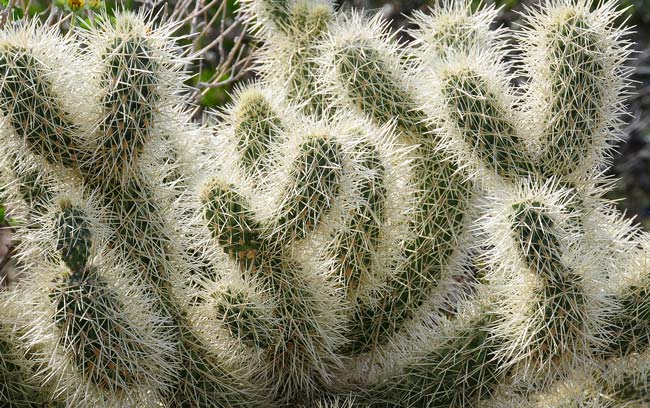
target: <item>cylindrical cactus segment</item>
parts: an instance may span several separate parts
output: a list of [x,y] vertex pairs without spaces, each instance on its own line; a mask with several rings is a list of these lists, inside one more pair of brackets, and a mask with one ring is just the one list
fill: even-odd
[[397,273],[389,282],[390,287],[382,298],[375,302],[366,303],[360,302],[353,315],[353,323],[347,335],[351,341],[346,347],[349,353],[355,354],[369,351],[379,345],[384,344],[408,322],[430,296],[432,290],[438,283],[457,248],[460,234],[463,229],[472,191],[464,177],[450,161],[440,161],[440,152],[436,142],[424,140],[414,152],[416,158],[413,177],[419,192],[411,225],[416,237],[403,244],[403,261],[395,266]]
[[333,18],[333,10],[329,4],[316,4],[308,2],[297,2],[292,9],[291,18],[292,23],[286,31],[291,41],[282,48],[290,54],[283,56],[289,58],[289,63],[286,68],[287,97],[294,103],[303,107],[304,112],[319,117],[324,114],[331,104],[333,99],[331,95],[318,93],[318,64],[316,60],[319,51],[316,45],[326,34],[328,26]]
[[[407,135],[419,138],[427,137],[433,129],[428,126],[429,118],[418,106],[411,91],[402,83],[406,73],[400,70],[399,56],[387,54],[394,46],[386,43],[386,50],[380,50],[368,40],[363,38],[356,38],[348,39],[344,37],[332,41],[328,64],[332,64],[335,71],[337,85],[344,94],[347,102],[379,126],[395,121],[397,130]],[[382,28],[372,27],[374,31]],[[388,61],[391,57],[396,61]],[[360,30],[365,28],[356,27]],[[376,21],[372,24],[378,25]]]
[[262,243],[260,236],[260,226],[255,220],[245,198],[235,191],[234,186],[228,185],[217,179],[214,179],[204,187],[202,199],[207,226],[226,254],[239,262],[244,269],[254,262]]
[[143,151],[146,144],[153,138],[152,129],[161,99],[159,89],[162,80],[159,76],[160,60],[156,54],[157,50],[151,43],[151,39],[144,35],[140,36],[129,33],[117,33],[113,38],[108,38],[101,62],[103,70],[100,75],[100,85],[103,90],[101,100],[102,116],[98,129],[101,136],[100,142],[101,146],[96,154],[100,155],[99,162],[95,163],[101,178],[123,177],[131,171],[134,164]]
[[[13,408],[51,407],[58,408],[62,406],[54,401],[51,389],[41,386],[34,377],[34,373],[30,367],[23,351],[17,347],[19,341],[16,334],[12,332],[11,322],[3,319],[0,323],[0,405]],[[4,308],[4,298],[0,302]]]
[[545,327],[531,340],[540,354],[540,362],[548,363],[556,356],[561,355],[567,350],[572,351],[588,331],[586,330],[585,295],[582,289],[583,277],[565,265],[561,260],[562,249],[559,236],[552,218],[547,212],[543,204],[538,202],[525,202],[513,205],[512,229],[513,239],[518,243],[525,265],[542,281],[536,298],[541,300],[539,304],[531,305],[531,313],[535,316],[539,311],[543,312],[540,321]]
[[135,315],[139,313],[147,313],[146,309],[135,311],[134,307],[125,303],[125,298],[120,295],[120,289],[111,284],[101,275],[100,268],[90,263],[91,250],[93,238],[91,221],[85,209],[67,199],[60,199],[55,217],[55,246],[67,268],[57,281],[49,296],[54,308],[53,318],[60,335],[59,341],[68,356],[76,366],[82,378],[109,395],[113,394],[119,399],[129,399],[129,395],[146,389],[153,393],[167,387],[173,364],[166,363],[171,353],[168,342],[161,337],[162,332],[154,333],[151,327],[144,327]]
[[419,407],[430,406],[450,408],[474,406],[480,399],[488,399],[503,377],[496,358],[494,340],[488,328],[492,322],[489,314],[480,315],[464,320],[454,322],[435,338],[426,343],[423,351],[414,356],[395,374],[370,387],[368,398],[371,402],[370,406],[385,407]]
[[297,45],[301,45],[305,47],[314,46],[315,40],[325,33],[329,23],[333,18],[333,14],[332,6],[329,2],[309,1],[299,0],[294,3],[291,9],[291,23],[286,27],[285,32],[289,37],[291,41],[295,41]]
[[450,52],[464,52],[474,49],[485,49],[496,45],[502,34],[502,30],[491,30],[490,26],[498,14],[498,10],[493,6],[486,6],[479,10],[473,11],[476,6],[475,2],[467,0],[455,0],[448,2],[438,3],[435,7],[431,7],[427,12],[415,11],[410,21],[418,27],[408,32],[415,39],[416,52],[428,61],[443,57]]
[[273,327],[267,314],[269,310],[261,307],[256,304],[245,291],[234,288],[227,288],[221,292],[213,294],[217,301],[215,306],[217,314],[229,331],[232,336],[248,346],[262,350],[273,346],[277,341],[273,334]]
[[345,227],[336,231],[329,244],[327,250],[328,256],[335,260],[334,268],[346,288],[348,299],[354,301],[358,292],[363,290],[363,286],[370,280],[373,274],[373,258],[381,237],[383,223],[385,222],[385,211],[387,194],[386,179],[386,169],[379,151],[375,145],[367,141],[362,141],[355,145],[352,154],[358,155],[357,159],[364,175],[364,179],[359,182],[358,189],[360,201],[348,218]]
[[453,133],[460,138],[466,154],[472,155],[488,173],[496,174],[511,182],[535,174],[534,164],[528,158],[527,146],[523,142],[516,126],[511,108],[505,101],[505,91],[494,84],[490,86],[490,79],[486,78],[474,69],[467,66],[459,69],[444,69],[440,79],[441,85],[440,93],[443,99],[445,118]]
[[281,138],[281,134],[286,130],[276,106],[272,106],[271,102],[260,89],[250,88],[240,93],[237,101],[233,109],[234,129],[240,160],[244,168],[253,178],[263,177],[266,173],[265,164],[272,143],[277,143]]
[[19,139],[37,156],[41,157],[52,164],[69,168],[77,168],[82,157],[78,138],[80,134],[79,128],[74,122],[72,115],[65,107],[52,82],[58,76],[54,68],[44,64],[41,56],[34,49],[13,43],[11,37],[0,39],[0,71],[4,73],[0,86],[0,108]]
[[609,339],[608,352],[616,356],[622,356],[634,353],[641,353],[650,347],[650,245],[644,241],[640,246],[637,253],[632,256],[626,270],[615,278],[615,288],[611,294],[619,307],[607,323],[608,327],[606,333]]
[[78,271],[87,266],[88,260],[91,254],[92,241],[91,226],[83,209],[73,205],[67,200],[60,203],[60,211],[56,220],[57,240],[56,248],[60,253],[65,264],[69,267],[71,271]]
[[333,373],[342,366],[336,351],[342,340],[339,334],[342,317],[341,308],[334,296],[334,289],[327,285],[324,277],[317,277],[309,270],[284,256],[273,256],[269,253],[258,265],[255,270],[258,278],[276,306],[272,311],[275,343],[267,350],[269,369],[275,379],[274,390],[277,394],[275,398],[290,399],[300,395],[312,397],[320,385],[333,383]]
[[576,233],[570,229],[571,221],[562,201],[555,202],[549,197],[547,203],[542,195],[531,196],[505,204],[504,222],[508,232],[502,230],[498,224],[489,224],[491,240],[495,245],[492,256],[488,257],[488,262],[494,270],[490,280],[499,296],[497,331],[504,335],[504,344],[500,352],[505,364],[521,364],[522,374],[534,378],[540,374],[545,379],[590,357],[598,345],[597,336],[602,317],[603,301],[595,291],[588,291],[589,285],[598,285],[597,278],[589,267],[583,264],[580,242],[576,242]]
[[123,146],[105,147],[94,152],[93,162],[97,167],[95,173],[86,175],[99,188],[109,213],[107,224],[114,232],[110,237],[110,245],[133,262],[132,275],[154,300],[157,308],[164,318],[169,319],[168,333],[175,341],[178,348],[182,369],[175,373],[177,380],[169,394],[171,406],[209,406],[215,402],[235,406],[255,404],[263,399],[241,372],[228,370],[220,356],[213,354],[206,342],[199,337],[187,316],[180,293],[175,286],[180,278],[179,273],[189,273],[192,266],[184,263],[182,251],[177,249],[178,232],[167,212],[176,193],[173,189],[154,184],[140,164],[139,155],[150,141],[166,137],[154,124],[172,120],[175,124],[184,123],[166,114],[177,99],[181,74],[177,48],[169,38],[169,26],[155,28],[141,15],[122,13],[117,16],[114,28],[109,20],[103,21],[103,32],[89,32],[89,36],[103,80],[100,101],[103,111],[99,144],[108,139],[102,133],[114,136],[113,141],[125,142]]
[[276,218],[265,233],[271,246],[284,246],[293,241],[303,239],[318,226],[324,215],[331,207],[339,191],[342,168],[342,158],[341,145],[328,135],[313,135],[307,137],[305,142],[300,145],[298,154],[290,165],[288,179],[280,196],[280,205],[277,211]]
[[558,0],[536,12],[529,14],[522,47],[526,73],[531,79],[528,88],[526,112],[541,146],[538,165],[545,175],[572,178],[580,177],[602,164],[603,154],[616,137],[615,129],[621,110],[620,106],[624,88],[623,81],[627,75],[623,63],[629,52],[622,39],[624,31],[614,27],[613,23],[620,12],[615,11],[616,1],[603,2],[591,12],[591,2],[581,1]]
[[61,342],[80,372],[83,379],[92,383],[103,391],[114,393],[120,398],[125,398],[144,383],[145,378],[152,380],[151,365],[143,364],[143,359],[156,355],[162,350],[155,350],[139,335],[140,329],[123,314],[125,306],[118,298],[117,294],[99,274],[96,268],[88,266],[61,277],[60,282],[50,296],[55,309],[54,317],[57,327],[62,332]]
[[554,231],[555,223],[545,207],[541,202],[534,201],[517,203],[512,206],[513,212],[511,229],[514,240],[518,245],[528,267],[542,278],[549,281],[562,281],[564,276],[567,272],[560,259],[561,249],[558,234]]
[[334,17],[333,4],[327,0],[299,0],[295,1],[275,0],[245,0],[242,5],[245,12],[254,23],[253,32],[259,33],[267,41],[259,68],[262,77],[269,82],[282,82],[286,87],[286,95],[289,100],[302,108],[305,113],[319,117],[329,108],[329,97],[317,93],[317,78],[318,64],[314,61],[318,54],[316,44],[327,32],[327,28]]
[[258,4],[260,15],[257,17],[263,20],[267,20],[274,25],[273,29],[284,31],[285,27],[291,23],[290,20],[291,0],[264,0],[262,1],[254,1]]
[[317,21],[330,21],[333,16],[333,3],[328,0],[243,0],[242,6],[249,19],[253,21],[253,31],[267,37],[273,37],[279,35],[284,35],[290,41],[311,36],[320,32],[321,25]]

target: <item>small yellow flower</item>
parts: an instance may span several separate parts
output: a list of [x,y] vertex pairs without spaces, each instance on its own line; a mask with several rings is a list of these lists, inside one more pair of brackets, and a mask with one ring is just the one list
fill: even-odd
[[67,0],[68,7],[73,11],[77,11],[83,8],[85,3],[85,0]]

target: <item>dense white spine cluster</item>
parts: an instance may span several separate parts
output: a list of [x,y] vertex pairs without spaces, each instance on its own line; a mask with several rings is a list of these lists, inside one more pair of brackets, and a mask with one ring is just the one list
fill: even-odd
[[[492,29],[496,8],[474,9],[470,0],[457,0],[413,16],[412,44],[402,42],[378,16],[336,11],[332,2],[316,0],[245,0],[242,8],[263,45],[257,67],[261,79],[237,89],[230,105],[208,119],[209,126],[194,125],[185,107],[185,51],[171,39],[175,25],[156,24],[143,14],[119,13],[63,37],[34,23],[11,23],[0,35],[0,144],[11,146],[2,159],[2,197],[18,215],[18,267],[25,276],[0,302],[7,314],[0,317],[0,406],[180,407],[610,407],[647,405],[650,343],[650,271],[648,239],[601,197],[607,186],[599,177],[618,131],[628,70],[622,66],[629,53],[613,0],[593,7],[585,0],[550,0],[527,13],[523,30]],[[514,75],[528,77],[520,89],[514,85]]]

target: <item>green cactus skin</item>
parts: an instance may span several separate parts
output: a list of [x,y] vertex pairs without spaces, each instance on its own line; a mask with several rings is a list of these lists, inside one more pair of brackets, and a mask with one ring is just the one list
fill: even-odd
[[[536,293],[535,299],[539,299],[538,305],[531,304],[531,317],[543,309],[540,320],[545,326],[530,338],[530,350],[539,355],[531,357],[543,364],[554,364],[555,359],[562,360],[565,352],[571,353],[573,347],[579,347],[580,340],[584,334],[589,332],[586,322],[587,318],[585,293],[582,287],[585,285],[583,277],[563,264],[560,258],[561,248],[559,240],[560,236],[554,231],[555,227],[553,219],[548,216],[543,204],[536,202],[514,204],[513,209],[511,232],[515,241],[519,244],[525,265],[540,278],[542,293]],[[562,319],[556,317],[562,315]]]
[[92,238],[89,223],[85,214],[80,208],[76,208],[68,202],[61,203],[62,210],[56,222],[56,229],[58,233],[56,249],[60,254],[65,264],[69,267],[71,271],[78,271],[86,267],[91,253]]
[[[241,88],[215,128],[193,126],[184,106],[184,52],[170,40],[172,26],[158,27],[142,15],[121,13],[112,21],[106,17],[66,38],[30,22],[11,25],[0,33],[0,111],[0,142],[12,146],[13,156],[1,168],[11,170],[2,196],[28,212],[17,250],[21,268],[33,274],[15,286],[10,309],[15,316],[0,322],[0,380],[0,396],[21,407],[50,403],[72,406],[258,407],[289,406],[594,407],[645,406],[648,380],[647,238],[621,222],[602,196],[600,172],[617,133],[627,70],[622,65],[629,52],[622,30],[614,26],[614,1],[593,7],[585,0],[552,0],[527,14],[518,45],[522,60],[511,66],[502,61],[514,46],[505,39],[510,30],[488,28],[498,12],[491,6],[475,13],[469,0],[454,1],[415,17],[414,44],[399,43],[379,17],[347,16],[327,1],[246,0],[243,8],[263,45],[258,66],[262,84]],[[509,79],[521,73],[531,79],[517,90]],[[213,132],[216,140],[199,141]]]
[[490,314],[479,314],[456,325],[447,332],[442,332],[426,346],[422,354],[400,367],[400,372],[385,379],[381,382],[370,387],[369,394],[370,406],[383,407],[419,407],[424,406],[447,407],[458,407],[473,406],[480,398],[488,398],[502,378],[496,356],[496,348],[490,332],[487,328],[491,323]]
[[629,52],[626,45],[620,39],[625,33],[612,25],[617,16],[613,3],[604,3],[592,12],[587,1],[551,1],[548,6],[530,14],[525,24],[529,26],[525,31],[521,47],[524,54],[525,71],[532,78],[528,88],[527,103],[533,128],[538,135],[541,150],[537,159],[538,164],[544,175],[578,179],[602,163],[604,155],[612,141],[617,138],[615,127],[621,110],[619,102],[623,85],[622,81],[628,75],[622,65]]
[[288,66],[285,74],[288,81],[288,97],[295,102],[307,100],[304,110],[307,114],[319,116],[328,115],[324,108],[328,107],[331,95],[317,93],[317,75],[318,65],[314,58],[318,56],[318,50],[314,48],[314,44],[324,35],[326,29],[332,18],[331,6],[327,4],[313,6],[312,3],[296,3],[292,9],[291,19],[292,23],[287,31],[288,36],[296,41],[292,46],[287,47],[289,52],[287,56],[296,63]]
[[361,164],[362,170],[373,172],[360,182],[359,191],[362,201],[359,206],[349,218],[345,227],[335,233],[326,250],[330,258],[335,260],[334,269],[346,288],[348,298],[352,300],[357,297],[372,278],[373,258],[373,252],[377,249],[380,242],[382,230],[381,226],[385,221],[385,208],[387,195],[386,180],[386,170],[377,147],[368,141],[362,140],[355,148],[354,153],[359,155],[357,159]]
[[616,408],[629,407],[638,408],[647,406],[650,388],[647,381],[648,375],[648,351],[640,353],[632,353],[625,357],[611,358],[604,360],[598,360],[596,365],[593,361],[584,366],[580,366],[571,371],[566,378],[556,382],[541,392],[523,393],[524,395],[510,395],[504,398],[496,398],[485,405],[486,408],[529,406],[535,408]]
[[[273,316],[272,320],[263,319],[248,325],[248,331],[262,331],[269,345],[264,348],[270,375],[277,380],[273,391],[275,397],[290,400],[302,394],[311,394],[316,385],[332,381],[328,371],[340,364],[334,356],[334,350],[337,339],[327,319],[314,319],[313,316],[325,316],[333,312],[325,307],[334,300],[320,301],[330,295],[317,292],[322,284],[292,258],[288,244],[304,238],[318,226],[338,192],[340,172],[340,149],[335,141],[322,136],[306,136],[288,170],[286,183],[281,192],[280,205],[269,223],[256,222],[244,198],[228,185],[217,179],[205,184],[202,198],[206,220],[215,240],[232,259],[238,262],[244,277],[257,281],[274,305],[268,312]],[[224,307],[233,308],[232,299],[221,295],[217,304],[219,318],[225,319]],[[238,328],[238,337],[245,344],[248,337]]]
[[238,151],[241,156],[241,163],[252,177],[264,177],[267,173],[264,165],[269,153],[270,146],[281,138],[281,134],[286,130],[278,113],[264,94],[256,89],[248,89],[240,94],[234,109],[234,132],[237,143]]
[[217,294],[217,316],[224,321],[232,336],[238,339],[243,343],[251,347],[256,347],[259,349],[266,349],[272,346],[277,340],[273,338],[272,331],[272,323],[266,314],[264,309],[256,305],[253,301],[249,299],[249,295],[243,291],[232,288],[228,288],[221,293]]
[[398,332],[425,300],[441,275],[456,247],[456,239],[461,233],[467,206],[472,194],[470,187],[455,164],[443,158],[437,146],[438,141],[430,118],[420,107],[409,84],[405,83],[406,71],[399,61],[399,55],[378,19],[361,23],[359,16],[355,15],[341,23],[327,45],[322,64],[331,68],[323,74],[330,77],[323,82],[341,96],[341,105],[350,107],[380,125],[393,122],[405,146],[418,146],[413,152],[414,167],[413,182],[419,192],[412,228],[418,238],[404,245],[404,264],[396,267],[400,270],[390,283],[389,295],[371,304],[359,305],[353,317],[355,323],[348,336],[352,340],[347,350],[355,354],[366,352],[387,341],[393,333]]
[[33,153],[56,165],[62,165],[66,167],[75,167],[78,163],[78,154],[80,150],[75,135],[78,131],[65,108],[58,104],[58,98],[48,78],[52,73],[31,50],[22,47],[3,44],[0,53],[0,65],[7,74],[2,83],[0,103],[3,111],[8,113],[7,117],[11,126]]
[[131,171],[128,167],[133,165],[151,137],[151,131],[157,106],[160,102],[161,96],[157,89],[159,79],[156,74],[160,69],[155,58],[155,48],[150,46],[148,37],[116,38],[106,48],[104,59],[105,71],[100,80],[100,86],[105,89],[105,96],[100,100],[104,116],[99,125],[99,131],[104,137],[98,153],[103,159],[102,165],[109,168],[100,168],[99,177],[106,177],[110,174],[122,175]]
[[233,185],[226,185],[219,180],[214,180],[211,185],[205,185],[203,201],[205,209],[205,216],[208,227],[225,253],[236,260],[244,271],[248,270],[249,266],[253,265],[262,245],[260,234],[261,226],[254,220],[252,212],[244,197],[236,192]]
[[494,200],[493,207],[487,208],[480,227],[492,249],[484,254],[487,267],[486,278],[495,297],[494,306],[497,318],[492,330],[499,339],[498,356],[504,369],[509,368],[514,378],[522,378],[526,381],[548,384],[572,368],[592,359],[603,344],[599,337],[603,334],[605,320],[613,305],[597,288],[605,284],[598,265],[598,254],[593,254],[583,235],[575,228],[573,219],[581,216],[570,211],[570,191],[558,189],[557,184],[546,183],[542,188],[525,184],[517,186],[516,190],[506,197]]
[[60,199],[54,223],[54,246],[65,266],[64,271],[55,277],[55,282],[48,295],[53,309],[52,318],[60,336],[60,347],[76,367],[81,379],[91,385],[109,400],[114,399],[127,404],[136,401],[143,387],[154,395],[168,387],[170,373],[155,370],[165,364],[160,359],[170,358],[169,345],[154,336],[160,336],[162,332],[152,333],[138,321],[133,307],[120,294],[120,289],[103,277],[100,268],[93,264],[93,225],[84,208],[66,199]]
[[0,192],[1,200],[5,202],[15,203],[22,202],[26,205],[25,224],[30,225],[35,222],[44,215],[48,208],[48,204],[53,200],[56,195],[56,183],[54,179],[38,169],[39,165],[32,158],[23,156],[17,151],[11,149],[7,149],[6,156],[2,158],[0,165],[3,173],[2,182],[7,185],[13,185],[13,188],[8,188]]
[[[181,302],[177,297],[173,288],[169,246],[173,241],[165,227],[168,223],[162,217],[163,212],[151,193],[152,189],[144,180],[131,180],[132,184],[126,187],[125,191],[117,190],[105,199],[118,217],[109,223],[116,233],[115,246],[124,252],[138,264],[136,278],[152,289],[152,295],[160,301],[160,307],[164,314],[172,318],[171,332],[179,341],[179,349],[183,370],[178,374],[179,384],[173,395],[179,407],[189,403],[199,406],[210,406],[213,400],[227,399],[235,406],[239,404],[246,405],[257,398],[253,392],[241,386],[242,382],[231,373],[202,345],[202,341],[196,334],[187,318],[187,312],[181,309]],[[147,240],[137,239],[146,236]],[[240,384],[239,388],[234,384]]]
[[142,340],[124,335],[128,333],[137,333],[137,328],[124,321],[120,321],[118,316],[113,315],[114,310],[122,310],[124,306],[92,267],[75,270],[68,277],[63,277],[56,291],[52,293],[52,300],[56,309],[55,319],[59,329],[67,333],[63,338],[63,347],[75,351],[72,357],[83,378],[102,388],[122,396],[132,391],[132,387],[141,384],[142,380],[137,361],[154,350],[147,350],[146,343]]
[[518,134],[516,124],[512,120],[512,112],[509,107],[504,105],[488,86],[488,81],[480,74],[470,69],[464,69],[454,72],[448,72],[442,79],[441,93],[446,103],[450,122],[457,127],[457,131],[464,142],[486,169],[497,174],[502,178],[511,182],[535,173],[535,168],[526,156],[527,149]]
[[389,65],[383,62],[383,55],[371,45],[366,44],[360,40],[338,45],[334,52],[333,59],[339,83],[344,84],[346,94],[350,99],[350,103],[377,123],[381,125],[395,120],[397,129],[406,135],[422,138],[426,138],[433,130],[425,124],[430,119],[425,113],[417,109],[417,103],[410,92],[399,85],[400,72],[392,72]]
[[285,189],[281,194],[283,205],[278,209],[276,225],[269,228],[269,232],[265,233],[269,240],[285,246],[290,242],[303,239],[318,226],[324,214],[330,209],[333,199],[337,196],[341,177],[341,156],[340,147],[336,141],[330,139],[326,136],[315,135],[307,137],[305,142],[300,145],[298,155],[292,164]]

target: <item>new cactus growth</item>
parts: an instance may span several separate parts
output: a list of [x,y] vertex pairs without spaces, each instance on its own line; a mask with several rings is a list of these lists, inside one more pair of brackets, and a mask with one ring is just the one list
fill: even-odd
[[[593,7],[585,0],[551,0],[527,12],[518,42],[508,41],[509,30],[489,28],[498,11],[488,6],[475,12],[469,0],[458,0],[413,17],[412,43],[399,43],[378,16],[340,12],[328,1],[245,0],[243,9],[263,46],[258,65],[260,80],[236,90],[232,103],[200,126],[193,124],[184,98],[186,52],[172,40],[173,24],[156,25],[147,15],[121,13],[64,36],[33,23],[12,23],[0,34],[0,141],[11,149],[2,159],[3,200],[17,210],[19,267],[27,276],[0,299],[7,312],[0,320],[0,405],[16,406],[317,407],[614,407],[647,405],[650,343],[650,300],[649,237],[622,218],[602,196],[607,183],[599,178],[618,131],[628,71],[623,64],[629,52],[613,1]],[[521,88],[514,87],[512,76],[527,76]],[[511,63],[513,46],[520,61]]]

